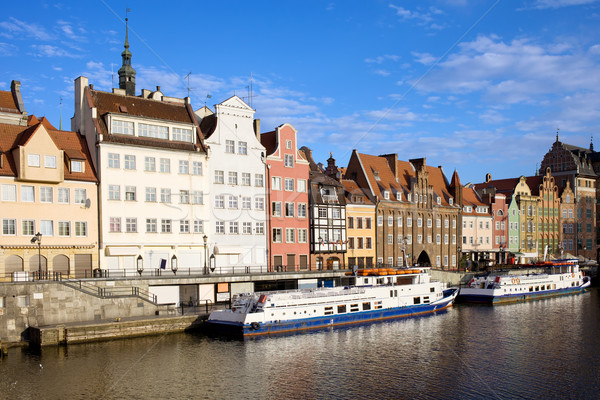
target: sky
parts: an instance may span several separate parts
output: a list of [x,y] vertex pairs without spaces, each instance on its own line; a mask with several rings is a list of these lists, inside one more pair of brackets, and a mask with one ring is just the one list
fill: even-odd
[[315,161],[325,163],[331,152],[338,166],[346,166],[353,149],[372,155],[397,153],[401,160],[425,157],[428,165],[443,167],[448,179],[456,169],[463,183],[484,181],[486,172],[496,179],[533,175],[558,134],[563,142],[588,148],[593,136],[598,150],[600,146],[600,0],[556,0],[310,1],[141,1],[90,0],[73,2],[24,1],[3,3],[0,19],[0,90],[10,90],[11,80],[19,80],[27,113],[46,117],[58,128],[62,117],[63,129],[70,129],[74,98],[74,79],[86,75],[95,89],[108,91],[117,86],[125,33],[125,16],[128,8],[131,65],[137,70],[136,91],[160,87],[165,96],[191,97],[193,108],[211,107],[237,94],[254,108],[263,133],[287,122],[297,128],[299,145],[312,148]]

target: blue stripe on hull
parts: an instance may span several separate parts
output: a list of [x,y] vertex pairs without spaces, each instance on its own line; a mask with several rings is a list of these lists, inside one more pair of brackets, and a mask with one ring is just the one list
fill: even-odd
[[452,305],[452,300],[433,305],[429,304],[398,308],[373,310],[358,312],[341,314],[337,314],[314,318],[287,321],[279,323],[268,323],[262,324],[256,329],[249,325],[243,326],[240,324],[226,323],[219,321],[207,321],[213,328],[222,332],[226,332],[236,334],[241,334],[245,337],[310,330],[341,326],[355,324],[359,324],[406,317],[414,317],[433,313],[446,309]]
[[461,302],[494,304],[501,303],[509,303],[540,299],[551,297],[575,294],[585,292],[586,288],[576,287],[570,287],[570,288],[539,292],[518,293],[500,296],[467,294],[463,294],[459,293],[457,300]]

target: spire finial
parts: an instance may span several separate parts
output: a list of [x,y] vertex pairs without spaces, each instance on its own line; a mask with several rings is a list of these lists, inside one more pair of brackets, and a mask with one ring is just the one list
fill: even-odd
[[559,140],[559,130],[561,129],[557,128],[556,137],[556,142],[560,141]]
[[134,69],[132,68],[131,63],[132,54],[129,50],[128,33],[128,13],[132,11],[128,7],[126,10],[126,16],[125,20],[126,24],[126,34],[124,46],[124,51],[121,53],[122,57],[122,67],[118,70],[119,78],[119,89],[125,89],[127,95],[134,96],[135,94],[135,77],[136,73]]
[[590,146],[590,150],[593,151],[594,151],[593,140],[593,134],[591,137]]

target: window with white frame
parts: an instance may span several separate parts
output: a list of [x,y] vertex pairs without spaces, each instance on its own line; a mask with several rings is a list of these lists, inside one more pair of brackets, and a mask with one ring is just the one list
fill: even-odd
[[417,236],[417,243],[420,244],[422,243],[422,235],[420,234],[418,235]]
[[388,234],[387,237],[387,243],[388,245],[392,245],[393,243],[393,236],[392,234]]
[[156,164],[155,157],[150,157],[146,156],[144,159],[144,170],[147,172],[155,172],[156,170]]
[[179,168],[178,170],[179,174],[189,174],[189,161],[185,160],[179,160]]
[[120,186],[118,185],[108,185],[108,199],[111,200],[120,200]]
[[133,233],[137,232],[137,218],[131,217],[127,217],[125,223],[126,221],[126,232],[129,233]]
[[448,265],[448,255],[444,255],[444,266],[447,267]]
[[437,228],[441,228],[441,220],[442,219],[438,218],[436,220],[436,226]]
[[56,156],[46,155],[44,157],[44,164],[45,168],[49,168],[53,169],[57,168],[57,161]]
[[63,237],[67,237],[71,236],[70,227],[70,222],[68,221],[59,221],[58,224],[58,236]]
[[246,155],[247,153],[247,142],[243,141],[239,141],[238,144],[238,154],[242,155]]
[[172,220],[170,219],[162,219],[161,222],[161,232],[164,233],[171,233],[172,231]]
[[180,204],[189,204],[190,202],[190,194],[189,190],[180,190],[180,195],[179,193],[180,200]]
[[417,219],[417,227],[422,227],[422,218],[420,217],[418,218]]
[[243,222],[242,225],[242,234],[251,234],[252,232],[252,223],[250,222]]
[[297,192],[301,192],[303,193],[307,191],[307,185],[306,180],[302,179],[297,179]]
[[388,216],[388,226],[393,226],[393,216]]
[[161,188],[161,203],[171,203],[171,189],[169,188]]
[[427,221],[427,227],[430,228],[432,227],[432,222],[431,218],[428,218]]
[[86,237],[87,235],[87,222],[83,221],[76,221],[75,224],[75,236],[80,237]]
[[241,175],[241,185],[248,186],[252,185],[251,184],[251,174],[249,173],[244,173],[244,171]]
[[145,201],[148,202],[156,202],[156,188],[148,187],[146,187],[145,190]]
[[307,214],[307,204],[305,203],[298,203],[297,207],[298,209],[298,215],[296,215],[300,218],[306,218]]
[[214,207],[217,208],[224,208],[224,195],[216,195],[215,198]]
[[441,244],[441,236],[442,235],[438,234],[436,236],[436,244]]
[[256,226],[255,233],[257,234],[264,235],[265,231],[264,230],[264,222],[256,222]]
[[452,255],[452,266],[456,266],[456,255]]
[[412,244],[412,236],[413,235],[409,234],[407,235],[406,236],[406,243],[408,244]]
[[27,161],[28,159],[28,166],[31,167],[40,167],[41,165],[41,161],[40,154],[28,154]]
[[53,227],[53,221],[51,220],[41,220],[40,223],[40,233],[44,236],[53,236],[54,232]]
[[124,158],[124,169],[129,170],[135,170],[136,168],[136,159],[135,155],[125,155]]
[[288,191],[294,191],[294,179],[292,178],[285,178],[285,190]]
[[441,267],[441,256],[437,255],[439,256],[436,256],[436,267]]
[[286,140],[286,149],[292,149],[292,141],[290,140]]
[[446,234],[444,236],[444,244],[446,244],[447,245],[449,241],[449,236],[450,235]]
[[26,219],[22,219],[22,226],[21,235],[26,236],[31,236],[35,235],[35,220]]
[[271,189],[274,190],[281,190],[281,178],[279,177],[272,177],[272,182]]
[[121,232],[121,218],[119,217],[110,217],[109,220],[109,231],[112,232]]
[[157,219],[155,218],[147,218],[146,221],[146,232],[149,233],[156,233],[157,231]]
[[247,196],[243,196],[242,199],[242,209],[247,209],[245,210],[251,209],[251,197]]
[[318,209],[318,217],[321,218],[327,218],[327,208],[321,207],[319,208]]
[[215,233],[220,234],[224,234],[225,232],[225,225],[224,221],[216,221],[215,224]]
[[113,134],[117,134],[134,135],[134,124],[133,122],[129,122],[118,120],[114,120],[113,118],[112,123],[112,132]]
[[193,204],[203,204],[203,192],[201,191],[192,191],[192,200]]
[[1,200],[3,201],[12,202],[16,202],[17,198],[17,194],[16,185],[12,184],[2,184],[1,189]]
[[263,174],[255,174],[255,186],[258,187],[263,187],[264,185],[264,178]]
[[281,217],[282,213],[281,206],[282,208],[281,202],[272,202],[272,216],[279,217]]
[[224,171],[220,170],[215,170],[215,174],[214,183],[217,184],[224,184]]
[[5,217],[2,221],[2,231],[3,235],[7,235],[14,236],[16,235],[16,219],[6,218]]
[[332,209],[332,218],[335,219],[341,219],[341,209],[336,207],[335,207],[333,208]]
[[204,224],[202,220],[195,219],[193,223],[194,234],[195,233],[204,233]]
[[116,168],[116,169],[120,168],[120,155],[116,153],[108,153],[108,168]]
[[74,203],[77,204],[85,204],[87,199],[86,189],[79,188],[75,188],[74,191]]
[[143,137],[147,137],[163,139],[168,139],[168,126],[163,126],[153,125],[142,123],[138,123],[138,136]]
[[260,210],[264,210],[264,197],[262,197],[258,196],[260,197],[255,197],[255,209]]
[[294,217],[295,211],[295,205],[294,203],[286,202],[285,205],[285,216],[288,217]]
[[233,185],[237,185],[238,183],[238,176],[237,172],[231,171],[228,174],[228,184]]
[[454,233],[452,236],[452,244],[456,244],[456,236]]
[[70,164],[71,168],[70,167],[71,172],[75,172],[79,173],[83,172],[83,168],[84,164],[83,161],[75,160],[71,160]]
[[170,173],[170,159],[164,158],[160,158],[160,172],[163,173]]
[[228,208],[233,209],[237,209],[238,207],[238,200],[237,196],[233,195],[229,195],[228,198]]
[[298,242],[301,243],[307,243],[308,237],[308,233],[307,229],[301,228],[299,229],[298,230]]
[[185,219],[179,221],[179,232],[182,233],[190,233],[190,221]]
[[46,186],[42,186],[39,188],[40,194],[40,201],[43,203],[52,203],[53,201],[53,188],[51,187]]
[[125,186],[125,200],[128,201],[136,201],[136,187],[134,186]]
[[282,229],[280,228],[273,228],[272,231],[272,239],[273,243],[282,243]]
[[192,174],[194,175],[201,176],[203,173],[202,162],[198,161],[193,161],[192,164]]
[[291,154],[285,154],[284,157],[284,163],[285,167],[293,167],[294,165],[294,156]]
[[293,228],[286,228],[286,243],[295,243],[295,229]]
[[407,216],[407,220],[406,218],[407,221],[406,226],[408,227],[412,227],[412,218],[411,216]]
[[377,225],[379,226],[383,226],[383,216],[379,215],[377,218]]
[[58,188],[57,191],[57,202],[63,204],[69,204],[70,202],[70,189],[68,188]]
[[432,243],[432,237],[431,235],[427,235],[427,243]]
[[34,202],[35,200],[35,193],[34,186],[25,185],[21,185],[21,201],[24,202]]
[[225,152],[228,153],[234,153],[235,151],[235,142],[232,140],[226,140],[226,145]]
[[192,137],[192,130],[190,129],[176,128],[172,128],[172,140],[175,141],[189,142],[193,142]]

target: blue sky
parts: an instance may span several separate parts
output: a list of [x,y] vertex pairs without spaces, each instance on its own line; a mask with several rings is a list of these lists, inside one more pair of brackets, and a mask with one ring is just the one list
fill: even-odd
[[252,104],[264,132],[287,122],[296,127],[300,145],[312,147],[315,160],[325,162],[331,151],[340,166],[345,166],[353,149],[370,154],[397,153],[402,160],[426,156],[428,165],[442,165],[448,176],[457,168],[463,183],[483,181],[488,171],[496,179],[532,174],[555,139],[557,127],[564,142],[588,148],[592,135],[600,149],[600,0],[542,0],[350,1],[229,1],[181,1],[171,2],[92,0],[60,3],[37,1],[3,3],[0,21],[0,90],[9,90],[11,80],[20,80],[28,113],[46,117],[58,127],[61,96],[63,128],[68,129],[73,112],[73,80],[79,76],[87,76],[96,89],[109,91],[117,80],[123,47],[125,10],[130,7],[129,20],[132,63],[137,72],[137,92],[159,86],[166,96],[186,97],[189,77],[190,96],[195,109],[216,104],[236,93],[248,102],[248,87],[253,76]]

